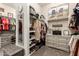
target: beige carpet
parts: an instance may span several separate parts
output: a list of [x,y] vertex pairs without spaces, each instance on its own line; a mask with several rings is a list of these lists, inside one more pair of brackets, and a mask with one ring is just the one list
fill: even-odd
[[64,51],[53,48],[48,47],[44,46],[42,47],[34,53],[33,52],[32,56],[69,56],[69,53]]

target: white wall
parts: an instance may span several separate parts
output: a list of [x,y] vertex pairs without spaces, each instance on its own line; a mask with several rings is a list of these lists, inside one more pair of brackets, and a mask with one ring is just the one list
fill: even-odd
[[[41,5],[42,13],[45,17],[46,18],[45,22],[49,25],[47,26],[50,26],[53,30],[59,29],[60,30],[62,30],[62,36],[63,34],[63,30],[68,30],[68,22],[60,21],[62,22],[53,22],[49,24],[48,23],[49,18],[48,17],[48,11],[52,8],[63,4],[65,3],[49,3],[51,4],[47,4],[47,5],[42,7]],[[51,26],[57,24],[63,24],[63,27],[59,28],[52,28],[53,27]]]
[[[45,22],[48,24],[47,20],[48,22],[49,18],[48,20],[48,11],[53,7],[60,6],[58,5],[64,4],[66,3],[49,3],[51,4],[47,4],[46,6],[44,5],[45,6],[41,6],[41,12],[46,18]],[[69,30],[70,31],[68,27],[70,19],[71,19],[71,15],[73,14],[73,10],[76,4],[77,3],[69,3],[69,13],[68,18],[69,16],[68,22],[65,23],[64,21],[62,22],[58,22],[57,23],[60,23],[65,25],[63,27],[62,30]],[[53,24],[57,24],[55,23],[57,22],[54,22],[53,23]],[[50,26],[52,26],[51,24]]]
[[16,10],[15,9],[4,4],[1,4],[0,2],[0,8],[3,8],[4,10],[4,12],[1,12],[0,13],[2,13],[3,16],[7,16],[8,13],[13,13],[13,17],[16,18]]
[[28,5],[30,5],[35,9],[38,14],[39,12],[39,15],[44,15],[46,19],[44,20],[47,24],[48,16],[48,12],[51,8],[52,7],[58,6],[59,5],[64,3],[52,3],[41,5],[40,6],[41,2],[40,4],[36,3],[31,3]]
[[41,6],[41,12],[45,17],[46,18],[45,22],[47,23],[48,19],[48,11],[53,7],[57,6],[61,4],[64,4],[62,3],[51,3],[49,4],[45,5],[47,6]]
[[[49,3],[51,4],[47,4],[45,7],[45,5],[40,7],[41,9],[41,14],[42,14],[46,17],[46,21],[48,21],[48,11],[53,7],[59,6],[60,5],[65,3]],[[71,19],[71,14],[73,14],[73,8],[75,7],[76,3],[69,3],[69,16]]]

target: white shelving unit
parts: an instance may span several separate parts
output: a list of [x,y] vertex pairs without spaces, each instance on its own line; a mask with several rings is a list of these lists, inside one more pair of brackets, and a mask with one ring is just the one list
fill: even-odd
[[[63,50],[69,52],[68,41],[69,43],[70,37],[66,37],[68,36],[64,37],[63,34],[63,30],[67,30],[68,30],[68,26],[67,28],[69,17],[69,9],[65,11],[64,12],[64,9],[62,13],[57,13],[56,12],[55,17],[49,17],[48,24],[48,28],[49,26],[47,36],[45,37],[47,37],[46,41],[46,45],[52,47]],[[52,34],[53,30],[60,30],[62,32],[61,35],[54,35]],[[60,27],[53,27],[53,25],[58,25],[61,24],[63,25]],[[60,7],[60,6],[56,6],[59,7]],[[62,6],[64,5],[60,5]],[[66,27],[66,29],[64,28]],[[68,6],[69,8],[69,5]],[[65,25],[66,25],[66,26],[65,26]]]
[[[35,35],[30,35],[31,36],[30,41],[30,45],[29,49],[33,49],[32,46],[33,48],[36,44],[37,43],[32,43],[34,39],[35,41]],[[30,33],[34,33],[35,34],[35,30],[30,30]],[[30,55],[31,55],[36,51],[34,50],[31,52],[30,50]]]
[[[21,3],[22,4],[18,4],[20,3],[16,4],[16,12],[17,16],[16,27],[16,45],[23,48],[25,50],[24,54],[25,52],[25,56],[28,56],[29,54],[29,25],[30,27],[29,22],[29,16],[26,15],[29,15],[29,11],[28,13],[29,8],[29,4]],[[21,13],[23,13],[22,18],[23,16],[22,22],[23,20],[23,29],[22,27],[23,33],[22,35],[23,39],[22,37],[23,41],[21,44],[19,41],[19,30],[18,32],[19,26],[18,27],[19,21],[19,11],[22,9],[18,7],[22,7],[23,8],[23,12]],[[26,22],[27,22],[27,23],[26,24]]]
[[36,32],[34,28],[33,29],[33,24],[36,19],[37,19],[35,15],[36,13],[34,12],[36,12],[32,6],[30,6],[30,30],[29,33],[30,39],[29,43],[30,41],[29,46],[29,48],[30,52],[29,50],[31,56],[36,50],[36,41],[35,38],[36,40],[35,36],[35,32]]

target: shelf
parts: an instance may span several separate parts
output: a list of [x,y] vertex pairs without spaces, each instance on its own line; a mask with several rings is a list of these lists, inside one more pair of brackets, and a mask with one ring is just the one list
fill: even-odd
[[68,21],[68,17],[64,17],[66,18],[60,18],[56,19],[48,20],[48,22],[52,22],[63,21]]
[[24,46],[20,44],[18,44],[19,47],[24,48]]
[[0,24],[0,26],[2,25],[4,24]]
[[50,36],[53,34],[46,34]]
[[[29,40],[30,42],[29,42],[29,49],[32,49],[30,50],[30,55],[32,55],[37,50],[35,49],[36,43],[34,42],[34,39],[35,39],[35,31],[32,26],[34,21],[37,20],[36,15],[32,14],[32,13],[30,13],[30,25],[29,25],[29,35],[30,35],[30,40]],[[32,50],[32,51],[31,51]]]
[[31,41],[28,43],[31,44]]
[[55,17],[52,17],[48,19],[52,20],[55,20],[57,18]]
[[30,19],[36,20],[37,19],[35,15],[30,15]]
[[33,44],[29,47],[31,48],[37,44]]
[[34,37],[33,37],[29,40],[34,40],[36,38]]
[[30,32],[35,32],[35,30],[31,30]]
[[29,54],[31,55],[37,50],[34,50],[34,51]]
[[18,42],[18,46],[22,47],[23,48],[24,48],[24,44],[20,42]]

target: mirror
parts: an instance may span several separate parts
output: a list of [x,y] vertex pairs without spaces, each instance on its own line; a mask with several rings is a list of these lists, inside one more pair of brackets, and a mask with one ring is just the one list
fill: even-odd
[[19,16],[18,14],[19,18],[18,24],[19,28],[18,27],[19,35],[19,41],[18,39],[19,45],[23,46],[24,45],[23,34],[23,25],[24,15],[23,10],[23,6],[19,6],[19,14],[18,12]]

